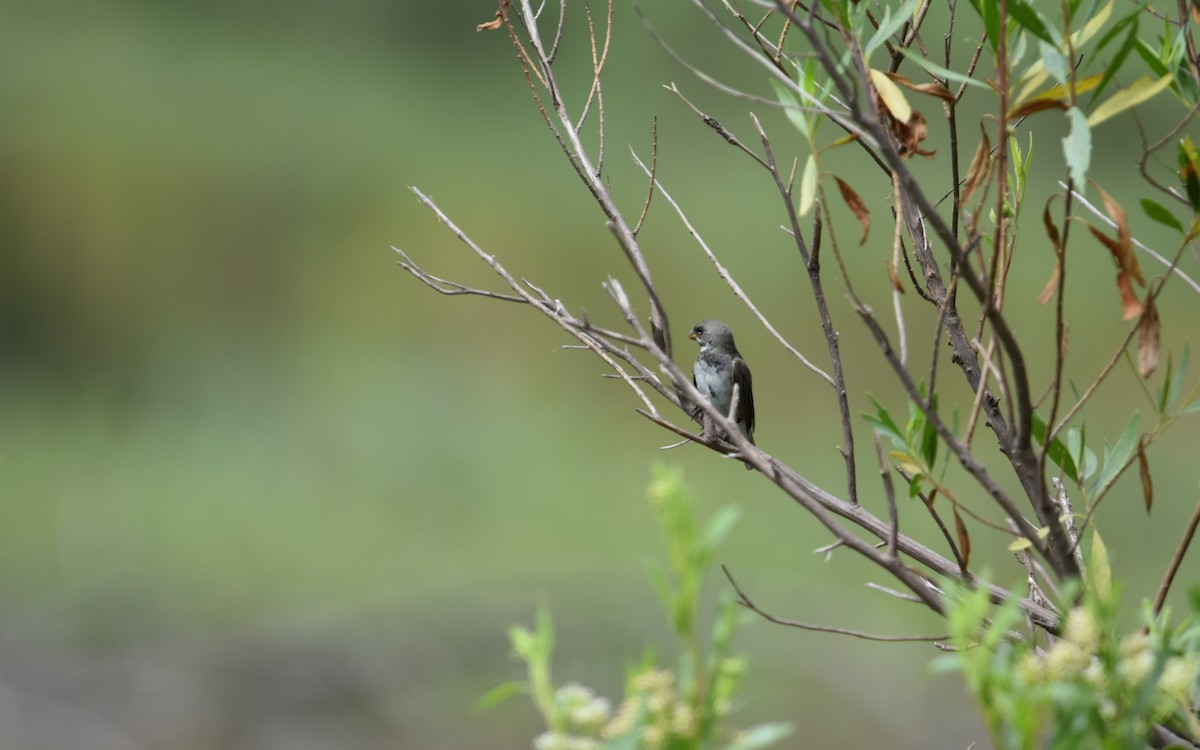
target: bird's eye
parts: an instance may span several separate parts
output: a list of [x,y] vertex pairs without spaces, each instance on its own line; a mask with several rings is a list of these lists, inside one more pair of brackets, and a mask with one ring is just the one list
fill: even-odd
[[697,326],[692,329],[692,333],[696,335],[699,335],[703,333],[703,330],[701,326]]

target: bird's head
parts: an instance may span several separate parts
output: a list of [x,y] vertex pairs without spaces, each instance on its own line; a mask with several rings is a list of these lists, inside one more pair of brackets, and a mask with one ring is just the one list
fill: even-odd
[[706,320],[694,326],[687,337],[694,340],[703,348],[714,347],[720,349],[736,350],[733,343],[733,333],[727,325],[718,320]]

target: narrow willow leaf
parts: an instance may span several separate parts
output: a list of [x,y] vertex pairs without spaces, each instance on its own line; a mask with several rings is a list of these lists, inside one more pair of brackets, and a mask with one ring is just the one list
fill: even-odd
[[1007,6],[1009,17],[1022,27],[1038,38],[1050,44],[1056,45],[1057,41],[1051,37],[1045,23],[1032,5],[1024,0],[1010,0]]
[[863,48],[863,59],[869,59],[872,53],[882,45],[903,26],[905,22],[912,18],[916,7],[916,0],[908,0],[893,16],[890,7],[885,8],[883,18],[874,34]]
[[801,133],[807,139],[811,138],[808,119],[805,112],[801,110],[801,105],[790,90],[782,82],[771,78],[770,82],[775,90],[777,99],[783,107],[785,113],[789,120]]
[[1177,218],[1167,209],[1160,204],[1148,198],[1141,198],[1140,203],[1147,216],[1152,220],[1176,230],[1183,234],[1184,228]]
[[818,172],[815,155],[810,154],[807,159],[800,185],[799,200],[799,212],[801,216],[806,216],[815,204]]
[[[1047,450],[1047,455],[1055,465],[1059,467],[1068,478],[1075,482],[1079,482],[1078,470],[1071,452],[1061,439],[1055,436]],[[1035,412],[1032,415],[1031,433],[1035,440],[1040,444],[1044,445],[1047,430],[1045,422],[1039,414]]]
[[1140,413],[1135,411],[1125,429],[1115,445],[1110,449],[1106,449],[1100,473],[1096,481],[1096,488],[1093,494],[1097,497],[1103,495],[1112,484],[1133,455],[1138,443],[1138,430],[1140,422]]
[[916,64],[935,76],[948,81],[978,88],[982,90],[991,90],[987,84],[981,81],[944,67],[930,61],[918,54],[906,50],[902,50],[906,59]]
[[1122,89],[1110,97],[1098,106],[1088,118],[1088,126],[1093,127],[1128,109],[1136,106],[1148,100],[1168,87],[1174,79],[1174,75],[1167,75],[1156,81],[1146,76],[1142,77],[1126,88]]
[[912,109],[899,86],[881,71],[872,68],[869,72],[871,80],[884,104],[895,119],[902,123],[908,123],[912,117]]
[[859,196],[848,184],[838,177],[834,176],[844,200],[855,216],[859,221],[863,231],[859,242],[860,246],[865,244],[868,237],[871,222],[870,213],[865,204]]
[[1124,25],[1129,25],[1129,30],[1121,45],[1105,67],[1102,79],[1091,99],[1089,105],[1096,100],[1108,84],[1121,68],[1129,54],[1136,46],[1138,38],[1138,18],[1143,11],[1139,8],[1113,27],[1099,43],[1096,52],[1100,51],[1109,40],[1113,36],[1121,31]]

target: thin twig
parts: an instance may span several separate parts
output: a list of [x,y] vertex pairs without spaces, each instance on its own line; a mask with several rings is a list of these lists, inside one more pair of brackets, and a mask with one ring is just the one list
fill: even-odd
[[887,642],[922,642],[945,641],[949,640],[949,635],[928,636],[924,635],[907,636],[891,635],[878,635],[855,630],[831,626],[809,624],[794,620],[776,617],[758,607],[744,592],[733,577],[726,565],[722,564],[722,569],[738,597],[738,604],[754,612],[770,622],[781,625],[816,632],[823,632],[844,635],[865,640]]

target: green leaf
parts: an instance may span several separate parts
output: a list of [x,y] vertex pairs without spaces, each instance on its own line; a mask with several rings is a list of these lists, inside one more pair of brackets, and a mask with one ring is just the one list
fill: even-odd
[[1007,6],[1009,17],[1022,27],[1038,38],[1052,45],[1057,45],[1057,41],[1051,36],[1044,22],[1033,6],[1024,0],[1010,0]]
[[1156,76],[1163,77],[1172,71],[1162,62],[1154,49],[1144,39],[1138,39],[1135,44],[1135,50]]
[[805,217],[815,204],[818,173],[816,159],[814,154],[810,154],[807,159],[800,183],[798,213]]
[[1160,204],[1148,198],[1143,198],[1139,200],[1143,210],[1150,219],[1164,225],[1177,230],[1182,234],[1184,233],[1184,227],[1172,213]]
[[801,105],[787,86],[777,79],[771,78],[770,82],[775,90],[778,101],[782,104],[787,117],[806,139],[811,139],[811,134],[807,114],[801,109]]
[[1021,537],[1016,539],[1007,546],[1007,550],[1011,552],[1015,552],[1029,548],[1032,546],[1032,542],[1027,538]]
[[520,626],[513,626],[508,631],[509,639],[512,644],[514,652],[518,657],[527,662],[537,657],[537,642],[532,631]]
[[877,415],[862,414],[863,418],[874,427],[877,432],[884,436],[891,438],[900,449],[908,446],[905,436],[898,427],[885,407],[868,394],[877,411]]
[[1070,64],[1056,45],[1040,42],[1039,47],[1041,58],[1046,70],[1058,83],[1065,83],[1070,77]]
[[793,733],[796,729],[792,722],[774,722],[760,724],[740,733],[734,741],[725,747],[725,750],[756,750],[776,743]]
[[1138,19],[1143,10],[1139,8],[1124,19],[1116,24],[1100,41],[1095,52],[1098,53],[1125,25],[1129,25],[1129,31],[1122,43],[1104,69],[1103,75],[1089,101],[1089,108],[1098,98],[1107,85],[1121,68],[1129,54],[1135,47],[1138,40]]
[[1093,495],[1097,498],[1104,494],[1119,475],[1129,461],[1137,447],[1139,435],[1138,430],[1140,423],[1140,413],[1135,411],[1123,432],[1111,450],[1106,447],[1104,459]]
[[741,515],[740,509],[733,506],[727,506],[718,510],[706,526],[703,539],[703,545],[710,550],[714,549],[720,545]]
[[1067,110],[1066,114],[1070,127],[1070,134],[1063,139],[1064,154],[1071,178],[1075,184],[1076,189],[1081,189],[1086,183],[1086,178],[1090,163],[1092,147],[1090,129],[1083,113],[1078,107],[1072,107]]
[[[1077,483],[1080,481],[1076,464],[1068,447],[1056,436],[1051,442],[1047,450],[1047,455],[1055,465],[1059,467],[1068,478]],[[1038,443],[1044,445],[1047,431],[1047,427],[1040,415],[1034,412],[1032,416],[1032,435]]]
[[1179,416],[1191,414],[1200,411],[1200,401],[1195,401],[1182,408],[1178,413]]
[[993,0],[971,0],[971,5],[981,17],[993,55],[996,51],[1001,30],[1000,24],[998,3]]
[[492,708],[515,695],[526,692],[527,688],[526,683],[519,681],[510,681],[498,685],[487,692],[477,700],[474,707],[475,711],[484,711]]
[[916,6],[916,0],[907,0],[896,12],[894,16],[892,16],[890,7],[885,7],[883,18],[874,34],[863,48],[862,54],[864,59],[869,59],[872,53],[894,34],[909,20],[913,17]]
[[986,83],[941,66],[926,59],[919,54],[906,50],[901,50],[907,60],[916,64],[935,76],[945,81],[963,84],[984,90],[992,91]]

